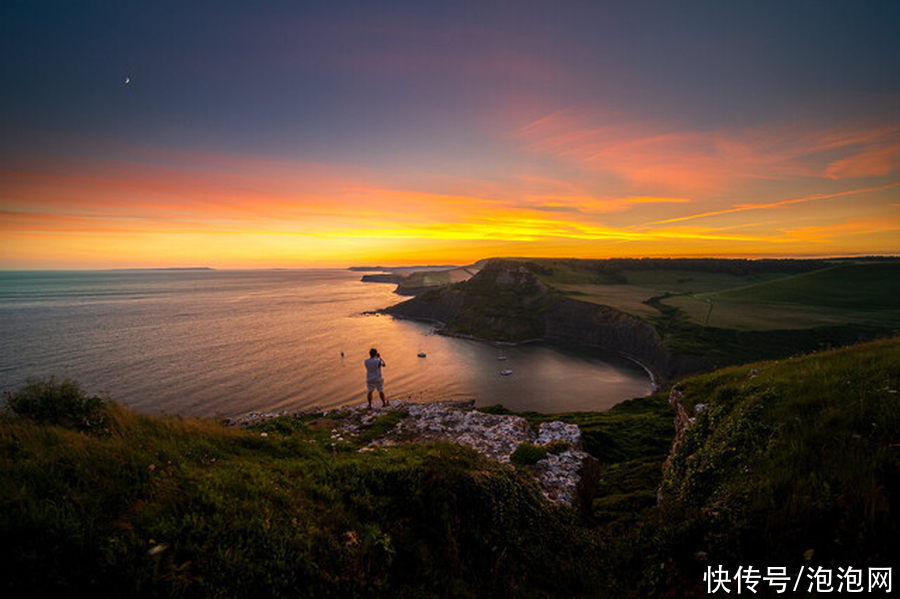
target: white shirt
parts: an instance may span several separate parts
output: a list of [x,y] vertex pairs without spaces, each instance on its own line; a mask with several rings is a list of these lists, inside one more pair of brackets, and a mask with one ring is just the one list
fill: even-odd
[[365,359],[364,361],[367,373],[366,378],[367,381],[382,379],[381,368],[384,364],[384,363],[380,357],[372,357],[374,358]]

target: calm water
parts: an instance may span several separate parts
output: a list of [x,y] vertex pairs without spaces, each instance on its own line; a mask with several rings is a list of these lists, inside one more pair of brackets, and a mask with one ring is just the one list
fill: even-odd
[[[77,379],[89,392],[103,392],[141,411],[203,416],[230,416],[254,410],[292,410],[364,402],[364,360],[370,347],[378,347],[385,362],[385,389],[389,397],[411,398],[419,401],[475,399],[480,406],[501,403],[511,409],[548,412],[607,409],[619,401],[649,393],[651,386],[645,371],[622,359],[561,351],[541,346],[505,347],[435,335],[429,325],[360,313],[400,302],[391,285],[360,283],[360,273],[341,270],[260,270],[252,271],[0,272],[0,390],[13,390],[31,376]],[[506,367],[514,372],[509,377],[498,374]]]

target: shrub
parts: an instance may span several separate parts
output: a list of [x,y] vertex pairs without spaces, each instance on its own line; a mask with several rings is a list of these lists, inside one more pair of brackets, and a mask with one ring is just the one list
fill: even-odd
[[8,409],[18,415],[42,423],[53,424],[85,432],[100,432],[105,430],[108,422],[107,401],[97,396],[88,397],[76,382],[66,379],[60,383],[54,376],[47,379],[29,379],[23,387],[14,393],[5,392],[5,404]]
[[547,443],[543,446],[549,454],[557,455],[566,451],[571,448],[571,443],[561,440],[555,440]]
[[533,465],[539,461],[547,457],[549,451],[543,446],[539,446],[525,442],[520,444],[510,456],[510,462],[520,466],[524,466]]

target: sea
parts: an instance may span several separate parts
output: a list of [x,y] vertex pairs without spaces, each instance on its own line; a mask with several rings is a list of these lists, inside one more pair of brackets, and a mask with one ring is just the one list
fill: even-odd
[[647,395],[653,390],[648,374],[637,364],[589,349],[573,350],[537,344],[515,345],[489,343],[438,335],[433,325],[398,319],[372,312],[407,299],[393,293],[394,285],[360,282],[361,272],[335,269],[279,270],[0,271],[0,392],[15,391],[30,378],[73,378],[90,394],[104,394],[143,413],[209,417],[230,417],[253,411],[302,411],[365,403],[365,360],[371,347],[377,348],[385,362],[385,390],[388,398],[419,401],[474,400],[480,406],[500,404],[514,411],[603,411],[626,399]]

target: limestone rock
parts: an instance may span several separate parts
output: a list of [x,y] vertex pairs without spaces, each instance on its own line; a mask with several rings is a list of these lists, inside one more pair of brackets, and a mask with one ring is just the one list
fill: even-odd
[[[520,444],[526,442],[541,445],[555,441],[564,441],[570,445],[564,452],[549,455],[528,468],[539,484],[543,493],[550,501],[571,505],[580,509],[590,509],[590,503],[599,483],[599,462],[583,450],[581,429],[576,425],[557,421],[542,423],[537,434],[533,431],[528,422],[519,416],[488,414],[473,409],[474,402],[439,402],[421,403],[396,399],[388,406],[367,410],[364,405],[339,409],[340,417],[336,418],[331,433],[332,440],[341,440],[352,436],[371,426],[380,416],[392,411],[403,410],[407,415],[392,428],[358,451],[365,452],[385,446],[443,441],[463,444],[487,457],[502,463],[508,463],[510,456]],[[228,420],[232,426],[244,426],[283,414],[255,412]]]

